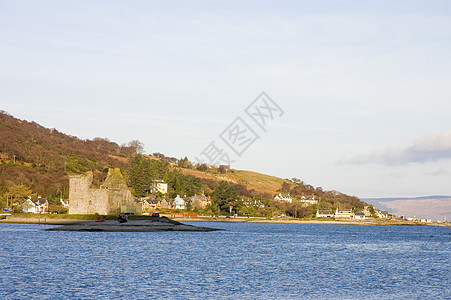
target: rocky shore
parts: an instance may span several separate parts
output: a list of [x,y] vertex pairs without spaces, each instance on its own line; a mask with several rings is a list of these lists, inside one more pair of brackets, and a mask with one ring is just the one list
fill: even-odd
[[198,231],[204,232],[221,230],[218,229],[188,225],[163,217],[152,220],[130,220],[124,223],[120,223],[115,220],[109,220],[87,221],[67,224],[57,227],[50,228],[45,230],[52,231],[80,231],[103,232],[150,232],[173,231]]

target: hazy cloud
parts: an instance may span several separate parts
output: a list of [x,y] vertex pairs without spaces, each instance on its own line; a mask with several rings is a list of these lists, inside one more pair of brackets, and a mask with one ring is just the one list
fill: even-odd
[[449,172],[447,170],[443,168],[439,168],[434,171],[430,172],[426,172],[425,175],[432,176],[440,176],[449,174]]
[[367,154],[358,155],[348,159],[344,159],[339,161],[340,164],[366,164],[371,163],[395,165],[410,163],[420,163],[431,162],[451,158],[451,130],[429,134],[423,136],[414,141],[412,145],[405,147],[395,147],[386,149],[381,151],[377,151]]

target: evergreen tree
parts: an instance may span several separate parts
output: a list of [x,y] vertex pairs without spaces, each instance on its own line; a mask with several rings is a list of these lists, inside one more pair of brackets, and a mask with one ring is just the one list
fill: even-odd
[[231,213],[234,208],[236,208],[236,205],[239,198],[238,199],[238,194],[236,190],[233,186],[229,186],[228,182],[226,181],[221,181],[219,185],[214,191],[212,195],[212,199],[214,203],[218,205],[221,211],[225,211]]

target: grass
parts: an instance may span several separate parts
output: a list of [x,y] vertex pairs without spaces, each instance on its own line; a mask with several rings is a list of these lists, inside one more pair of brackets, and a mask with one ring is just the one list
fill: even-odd
[[222,174],[217,173],[209,171],[205,172],[191,169],[185,169],[181,168],[180,170],[186,175],[192,175],[200,178],[211,179],[217,181],[223,180],[234,183],[246,185],[249,190],[253,189],[258,192],[265,193],[270,193],[277,194],[282,184],[285,180],[277,177],[246,170],[233,170],[233,172],[229,172]]

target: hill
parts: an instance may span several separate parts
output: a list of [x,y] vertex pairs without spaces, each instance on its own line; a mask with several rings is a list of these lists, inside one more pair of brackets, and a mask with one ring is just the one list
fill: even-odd
[[[48,129],[36,123],[18,119],[3,111],[0,114],[0,207],[6,207],[7,200],[13,201],[33,194],[45,197],[55,204],[62,198],[68,198],[68,175],[93,171],[94,177],[93,184],[98,186],[105,178],[109,167],[121,168],[127,183],[136,197],[141,197],[152,194],[152,184],[157,179],[164,179],[168,184],[169,197],[174,197],[178,194],[188,196],[204,193],[208,196],[213,194],[223,180],[236,191],[238,198],[244,201],[263,201],[268,207],[274,195],[280,192],[289,193],[296,199],[306,196],[320,198],[320,203],[309,210],[292,207],[276,208],[282,211],[304,212],[300,215],[309,215],[317,208],[328,209],[336,207],[347,208],[362,208],[364,204],[356,197],[350,196],[334,191],[325,191],[320,187],[314,187],[294,178],[290,180],[250,171],[231,169],[225,166],[194,165],[186,157],[181,160],[158,153],[151,155],[141,155],[143,145],[138,141],[132,141],[125,145],[119,145],[104,138],[95,138],[91,140],[84,140],[62,133],[55,129]],[[154,193],[152,197],[163,197]]]
[[187,175],[192,175],[200,178],[218,181],[224,180],[236,184],[240,184],[245,185],[249,189],[254,190],[261,194],[277,194],[280,190],[283,183],[288,181],[277,177],[259,173],[251,171],[241,170],[234,170],[231,172],[222,173],[211,171],[213,172],[201,171],[193,169],[182,169],[182,172]]
[[133,142],[129,145],[119,145],[106,139],[98,138],[91,140],[82,140],[76,137],[64,134],[54,129],[45,128],[34,122],[29,122],[15,118],[3,111],[0,114],[0,194],[4,194],[10,186],[21,185],[30,188],[34,193],[53,198],[62,196],[67,198],[68,188],[68,175],[82,173],[89,170],[95,171],[95,183],[102,182],[106,175],[104,169],[110,167],[122,167],[128,163],[129,159],[136,151],[136,143]]

